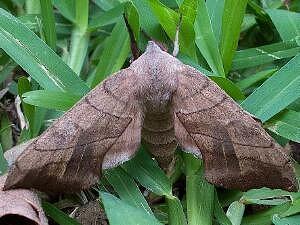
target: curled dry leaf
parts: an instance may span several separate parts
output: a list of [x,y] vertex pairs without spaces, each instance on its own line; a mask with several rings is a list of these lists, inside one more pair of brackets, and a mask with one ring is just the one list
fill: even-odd
[[72,192],[88,188],[98,181],[102,169],[114,167],[133,157],[142,142],[164,168],[173,160],[175,150],[179,144],[183,150],[203,158],[205,167],[205,178],[212,183],[226,188],[243,189],[263,187],[280,188],[288,190],[297,190],[297,185],[291,160],[283,150],[250,115],[244,111],[225,93],[212,81],[195,69],[182,63],[174,57],[163,51],[153,42],[149,42],[146,52],[135,61],[129,68],[121,70],[105,80],[84,97],[23,151],[10,170],[5,186],[6,189],[22,187],[27,188],[35,188],[43,191],[62,192]]
[[33,192],[29,190],[20,189],[4,191],[2,190],[6,177],[7,176],[1,176],[0,179],[0,224],[3,225],[47,225],[48,223],[41,206],[37,195]]

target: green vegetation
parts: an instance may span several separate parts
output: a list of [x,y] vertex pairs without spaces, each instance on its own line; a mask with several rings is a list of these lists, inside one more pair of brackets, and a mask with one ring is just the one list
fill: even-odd
[[[127,19],[139,48],[143,51],[149,38],[159,41],[172,50],[177,27],[181,18],[179,33],[180,50],[178,58],[185,63],[193,66],[210,77],[248,112],[262,121],[265,128],[280,144],[285,145],[290,141],[300,142],[300,2],[296,0],[284,1],[276,0],[198,0],[57,0],[0,0],[0,141],[0,173],[4,173],[7,166],[2,153],[14,145],[38,136],[50,123],[73,105],[86,93],[109,75],[129,65],[131,58],[129,33],[124,21],[123,14]],[[47,215],[61,225],[79,223],[69,217],[64,202],[69,201],[68,208],[72,208],[94,198],[99,198],[100,203],[104,208],[111,225],[151,224],[190,225],[270,225],[300,224],[300,194],[264,188],[245,192],[219,189],[206,182],[203,176],[202,162],[187,154],[178,152],[176,165],[170,176],[166,176],[147,152],[141,149],[135,158],[117,168],[105,172],[97,188],[70,196],[65,196],[56,202],[44,202],[43,207]],[[20,123],[14,107],[14,102],[17,95],[21,97],[21,106],[25,120]],[[255,210],[256,205],[263,205],[260,210]],[[299,165],[295,163],[297,170]]]

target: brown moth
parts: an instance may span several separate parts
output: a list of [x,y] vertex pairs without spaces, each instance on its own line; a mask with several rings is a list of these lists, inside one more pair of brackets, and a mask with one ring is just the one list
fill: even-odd
[[38,138],[31,143],[19,157],[10,170],[5,186],[6,189],[22,187],[55,192],[72,192],[88,188],[97,182],[102,169],[114,167],[132,158],[139,148],[141,141],[146,145],[151,153],[163,167],[169,164],[173,158],[175,149],[179,143],[183,151],[189,152],[204,159],[206,179],[213,184],[227,188],[243,189],[263,187],[280,188],[288,190],[296,190],[297,186],[291,161],[288,156],[283,150],[250,115],[245,112],[226,94],[215,84],[205,76],[193,68],[182,63],[174,57],[163,51],[153,42],[149,42],[146,52],[141,56],[128,68],[122,70],[107,78],[60,118]]

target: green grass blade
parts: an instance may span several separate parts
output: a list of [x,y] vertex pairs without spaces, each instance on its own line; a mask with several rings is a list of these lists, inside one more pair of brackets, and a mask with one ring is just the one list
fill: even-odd
[[245,205],[239,202],[240,201],[236,201],[232,203],[227,210],[226,214],[230,221],[231,221],[232,225],[240,225],[242,220],[245,209]]
[[68,59],[68,64],[73,70],[79,76],[85,59],[86,57],[89,41],[89,33],[87,32],[88,24],[89,2],[88,0],[82,0],[80,1],[76,1],[75,9],[76,15],[74,26],[71,37],[70,52],[69,61]]
[[277,43],[249,49],[237,51],[233,60],[232,70],[233,69],[234,70],[247,68],[257,66],[268,63],[278,60],[292,57],[296,55],[300,52],[300,47],[296,39],[294,39],[289,41]]
[[237,86],[242,90],[244,90],[250,87],[258,82],[271,76],[278,70],[275,69],[271,69],[267,70],[261,71],[255,74],[251,75],[244,79],[237,82],[236,83]]
[[54,221],[60,225],[79,225],[81,224],[74,219],[70,217],[52,204],[44,201],[42,202],[42,206],[47,216],[48,216],[54,220]]
[[300,97],[300,77],[298,72],[300,69],[300,53],[291,60],[270,78],[265,82],[257,89],[242,103],[242,107],[260,119],[264,122],[282,110]]
[[82,33],[86,31],[88,24],[89,6],[89,1],[87,0],[81,0],[79,1],[75,1],[75,23],[76,25]]
[[215,191],[214,204],[215,202],[214,207],[214,215],[219,224],[224,225],[232,225],[231,221],[228,218],[223,210],[223,209],[218,199],[217,193]]
[[144,197],[132,177],[131,177],[121,168],[119,167],[111,169],[105,171],[105,176],[108,181],[113,187],[116,192],[117,192],[121,199],[131,205],[146,211],[149,215],[153,215],[152,211]]
[[100,27],[108,25],[113,24],[119,21],[122,16],[122,15],[124,12],[124,4],[119,4],[119,5],[107,11],[103,12],[102,12],[99,14],[95,14],[91,19],[89,23],[89,31],[93,31],[99,28]]
[[276,134],[286,138],[288,139],[299,143],[300,141],[300,112],[298,112],[291,110],[286,110],[276,116],[266,123],[266,128],[270,130]]
[[161,225],[156,218],[152,215],[150,215],[140,208],[137,208],[127,203],[108,193],[104,192],[100,192],[100,196],[102,201],[104,205],[105,211],[109,220],[109,224],[112,225],[135,225],[139,224],[144,225],[144,224],[151,225]]
[[272,223],[272,216],[275,214],[280,214],[284,212],[290,207],[290,203],[284,203],[286,204],[276,206],[265,210],[263,210],[255,214],[246,216],[243,219],[241,225],[271,225]]
[[220,40],[222,23],[222,19],[224,7],[225,0],[208,0],[210,1],[206,1],[207,10],[210,17],[211,25],[217,42],[219,45]]
[[194,156],[190,154],[184,153],[184,157],[186,169],[186,189],[187,211],[188,225],[212,225],[213,218],[214,200],[214,186],[210,184],[204,179],[203,172],[204,168],[200,160],[195,158]]
[[4,113],[0,114],[0,142],[2,146],[4,152],[5,151],[9,149],[13,146],[12,126],[13,125],[10,121],[6,112],[2,112]]
[[169,198],[167,196],[166,200],[168,205],[168,224],[171,225],[187,225],[187,224],[184,212],[183,211],[182,205],[180,201],[177,197]]
[[72,32],[70,48],[70,53],[68,63],[69,67],[78,75],[80,75],[81,70],[83,66],[84,61],[86,57],[88,47],[89,43],[90,34],[88,32],[82,31],[79,27],[75,27]]
[[244,100],[245,98],[244,94],[242,92],[238,86],[230,80],[224,77],[214,76],[209,76],[210,80],[211,79],[221,88],[231,97],[235,100],[238,101]]
[[140,18],[140,22],[142,30],[146,32],[148,35],[156,40],[160,40],[161,41],[166,39],[165,35],[163,31],[160,27],[159,21],[157,19],[152,11],[153,10],[149,10],[148,0],[131,0],[132,4],[133,3],[137,10],[139,15],[143,15]]
[[300,219],[300,215],[296,215],[288,217],[281,218],[278,214],[273,216],[272,221],[274,224],[275,225],[299,225]]
[[150,156],[145,150],[141,149],[140,150],[133,159],[123,164],[123,168],[143,186],[152,192],[160,196],[168,196],[172,199],[172,189],[170,180],[168,178],[160,168],[156,162]]
[[222,59],[219,51],[218,44],[212,29],[211,23],[206,6],[205,1],[203,0],[199,0],[198,3],[197,12],[197,16],[196,18],[194,27],[195,31],[195,41],[197,46],[209,65],[215,75],[218,76],[225,77],[225,73],[223,67]]
[[72,22],[74,22],[75,24],[76,18],[76,10],[75,6],[76,4],[76,0],[53,0],[53,2],[54,6],[58,9],[63,16]]
[[22,96],[25,103],[36,106],[49,109],[54,109],[64,111],[66,111],[72,107],[81,97],[81,96],[74,95],[69,93],[59,92],[44,90],[37,90],[35,91],[31,91],[23,94]]
[[107,39],[105,43],[105,47],[102,52],[99,62],[93,74],[89,79],[91,86],[94,87],[100,82],[107,76],[119,70],[123,65],[128,56],[130,49],[129,36],[123,19],[121,19],[115,26],[111,34]]
[[224,68],[226,73],[231,69],[232,60],[237,47],[240,33],[241,26],[244,16],[246,7],[248,0],[225,0],[224,6],[224,10],[222,20],[222,29],[220,43],[220,50],[223,61]]
[[52,0],[40,0],[41,10],[42,23],[43,27],[43,31],[46,43],[55,51],[56,47],[56,32],[54,15],[53,11]]
[[2,146],[0,143],[0,176],[1,176],[6,173],[6,172],[8,168],[8,164],[4,156],[3,149],[2,150]]
[[277,9],[271,9],[267,10],[268,15],[270,16],[273,22],[283,41],[287,41],[292,39],[298,36],[300,36],[300,13]]
[[31,31],[15,17],[2,9],[0,9],[0,46],[9,55],[45,89],[52,90],[70,92],[79,95],[83,95],[88,92],[89,88],[85,84],[50,48]]
[[15,68],[17,65],[16,63],[11,60],[6,61],[4,64],[3,63],[0,67],[1,67],[0,70],[0,84],[6,80],[6,79],[11,73]]
[[239,202],[243,202],[245,204],[252,204],[271,205],[279,205],[287,202],[293,199],[293,193],[292,193],[279,189],[259,188],[261,189],[251,189],[244,193]]
[[[157,0],[148,0],[149,5],[161,25],[171,40],[174,41],[175,39],[176,30],[179,23],[180,16],[178,13],[171,9],[167,7]],[[195,46],[194,42],[195,36],[193,26],[189,19],[185,19],[183,16],[179,32],[179,47],[181,52],[188,55],[193,58],[195,58]]]

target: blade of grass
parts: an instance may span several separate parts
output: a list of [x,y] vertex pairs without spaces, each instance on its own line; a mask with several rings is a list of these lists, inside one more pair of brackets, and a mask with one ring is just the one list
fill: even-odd
[[152,211],[144,197],[140,191],[137,185],[133,179],[133,178],[128,175],[122,168],[118,167],[113,169],[107,170],[105,172],[105,176],[106,178],[113,187],[116,192],[117,192],[121,199],[131,205],[146,211],[149,215],[153,215]]
[[76,75],[50,48],[31,31],[15,17],[2,9],[0,9],[0,46],[9,55],[45,89],[52,90],[70,92],[79,95],[83,95],[89,91],[89,89],[83,81],[79,78]]
[[42,1],[40,0],[41,9],[41,13],[43,30],[44,35],[46,43],[55,51],[56,49],[56,32],[54,15],[53,11],[52,0],[44,0]]
[[250,87],[260,81],[269,77],[278,70],[274,69],[270,69],[268,70],[261,71],[255,74],[251,75],[246,78],[235,83],[241,90],[244,90]]
[[8,164],[4,156],[2,146],[0,142],[0,176],[1,176],[6,173],[6,172],[8,168]]
[[245,209],[245,205],[241,203],[238,201],[234,201],[229,207],[227,210],[226,214],[230,221],[231,221],[232,225],[240,225],[242,220]]
[[12,126],[12,124],[9,119],[5,111],[4,113],[0,114],[1,118],[0,116],[0,129],[1,133],[0,134],[0,138],[1,142],[0,142],[4,151],[8,150],[9,149],[13,146]]
[[237,47],[240,33],[241,26],[244,16],[246,7],[248,0],[225,0],[222,21],[222,27],[220,43],[220,51],[223,61],[224,68],[226,74],[230,70],[232,62],[233,57]]
[[98,64],[95,70],[91,76],[90,76],[88,81],[93,88],[107,76],[119,70],[123,65],[125,61],[128,56],[130,50],[129,41],[129,37],[123,18],[115,25],[111,35],[107,39]]
[[206,1],[206,5],[208,13],[210,17],[211,24],[215,38],[218,44],[219,44],[220,40],[222,23],[222,19],[224,7],[225,0],[208,0],[210,1]]
[[138,224],[157,225],[161,225],[155,217],[151,214],[150,215],[140,208],[137,208],[127,203],[108,193],[104,192],[100,192],[100,196],[102,201],[104,205],[105,211],[109,220],[109,224],[112,225],[134,225]]
[[[167,7],[157,0],[147,0],[150,7],[151,7],[152,11],[167,34],[169,38],[173,41],[175,40],[175,36],[178,24],[179,24],[180,16],[178,13],[171,9]],[[179,32],[179,47],[181,52],[188,55],[192,58],[195,59],[196,55],[195,54],[195,47],[194,43],[195,35],[194,31],[193,26],[189,19],[184,19],[183,17],[181,24]]]
[[54,206],[53,204],[43,201],[42,204],[42,206],[44,210],[47,215],[48,216],[54,220],[54,221],[60,225],[79,225],[81,224],[74,219],[70,217],[59,209]]
[[124,11],[124,5],[126,4],[122,3],[124,4],[120,4],[113,8],[107,11],[103,12],[102,12],[99,14],[94,15],[91,19],[89,23],[89,31],[93,31],[99,28],[99,27],[108,25],[113,24],[119,21],[122,16],[122,14]]
[[203,174],[204,169],[201,160],[197,159],[192,155],[184,152],[184,156],[186,171],[186,189],[187,211],[188,225],[211,225],[212,223],[214,204],[214,186],[210,184],[204,179]]
[[300,53],[291,60],[277,72],[265,82],[248,97],[241,105],[244,109],[248,111],[264,122],[282,110],[300,97],[300,77],[298,72],[300,69]]
[[298,44],[296,39],[294,39],[289,41],[277,43],[249,49],[237,51],[233,60],[232,70],[242,69],[256,66],[272,62],[278,60],[292,57],[296,55],[300,52],[300,47]]
[[172,197],[174,198],[167,197],[166,199],[168,206],[168,224],[173,225],[187,225],[186,219],[183,210],[182,205],[180,201],[177,197]]
[[184,225],[185,217],[181,204],[178,198],[172,195],[172,185],[169,179],[159,167],[158,165],[149,155],[144,149],[140,149],[140,150],[133,159],[123,164],[123,168],[143,186],[152,192],[160,196],[165,196],[168,204],[169,220],[169,225],[176,225],[180,223]]
[[37,91],[32,91],[24,93],[22,96],[25,103],[36,106],[44,108],[53,109],[64,111],[66,111],[72,107],[76,102],[80,100],[81,96],[77,96],[69,93],[50,91],[44,90],[35,90]]
[[292,39],[298,36],[300,36],[300,13],[288,11],[289,10],[274,9],[271,9],[267,10],[268,15],[270,16],[273,22],[283,41],[287,41]]
[[68,62],[68,64],[73,70],[79,76],[84,62],[84,60],[86,57],[89,41],[89,37],[90,35],[88,31],[87,33],[88,24],[89,2],[88,0],[83,0],[79,1],[76,1],[75,6],[75,21],[73,30],[71,35],[70,54]]
[[274,215],[272,219],[272,221],[274,224],[275,225],[298,225],[300,220],[300,215],[296,215],[288,217],[282,218],[278,215]]
[[270,130],[276,134],[296,142],[300,142],[300,112],[298,112],[291,110],[284,110],[283,112],[277,115],[266,123],[265,127]]
[[75,22],[76,18],[76,11],[75,7],[76,3],[76,0],[67,0],[69,1],[61,0],[53,0],[53,3],[55,7],[59,10],[62,15],[70,21],[73,22]]
[[290,207],[290,203],[284,203],[286,204],[276,206],[265,210],[263,210],[255,214],[249,215],[244,217],[242,221],[241,225],[254,225],[252,224],[259,225],[271,225],[272,223],[272,216],[275,214],[279,214],[285,211]]
[[218,76],[225,77],[222,60],[219,50],[217,41],[213,32],[210,19],[208,13],[205,2],[204,0],[199,0],[198,2],[197,11],[197,15],[194,26],[195,32],[195,42],[201,53],[204,57],[215,75]]

